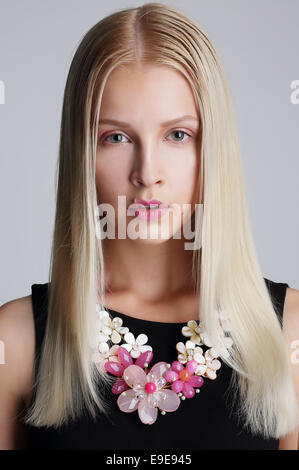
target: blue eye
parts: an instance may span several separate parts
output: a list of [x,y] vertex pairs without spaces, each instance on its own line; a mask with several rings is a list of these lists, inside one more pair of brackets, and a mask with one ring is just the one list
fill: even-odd
[[[111,133],[113,134],[109,134],[105,139],[102,140],[105,141],[110,137],[114,136],[118,136],[125,137],[123,134],[117,133]],[[122,139],[117,139],[117,141],[111,142],[110,140],[110,143],[124,143],[120,140]]]
[[[180,135],[184,134],[189,137],[191,137],[191,135],[184,131],[179,129],[173,131],[168,135],[173,134],[182,134]],[[186,139],[177,141],[177,142],[181,143],[179,142],[183,142],[188,139]]]
[[[122,143],[126,143],[122,141],[122,137],[126,138],[127,140],[127,137],[120,133],[111,133],[103,139],[103,142],[108,142],[113,144]],[[176,129],[168,134],[168,135],[175,134],[180,134],[181,136],[184,135],[191,138],[192,136],[186,132],[180,129]],[[178,140],[173,141],[175,142],[180,143],[186,142],[184,141],[189,139],[188,138],[183,140],[182,139]],[[118,136],[118,137],[115,141],[112,140],[109,141],[106,139],[111,138],[114,136]]]

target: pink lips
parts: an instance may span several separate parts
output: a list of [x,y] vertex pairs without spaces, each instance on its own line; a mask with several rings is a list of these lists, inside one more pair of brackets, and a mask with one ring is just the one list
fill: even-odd
[[[158,219],[162,217],[167,211],[169,207],[167,204],[165,204],[158,200],[153,199],[148,201],[141,199],[137,201],[135,203],[130,205],[128,209],[128,215],[133,215],[143,220]],[[150,209],[145,208],[148,206],[150,207],[152,205],[158,205],[160,208],[155,208],[151,207]]]
[[140,204],[145,206],[149,206],[154,204],[155,205],[159,205],[159,207],[168,207],[168,205],[161,202],[161,201],[153,199],[148,201],[146,200],[141,199],[137,201],[136,200],[136,204]]

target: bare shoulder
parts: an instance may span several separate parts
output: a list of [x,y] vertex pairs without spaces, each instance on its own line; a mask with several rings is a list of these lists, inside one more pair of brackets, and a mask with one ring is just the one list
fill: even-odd
[[[2,403],[6,400],[10,400],[9,406],[14,407],[27,405],[32,387],[34,375],[35,347],[35,330],[31,295],[12,300],[0,306],[0,338],[2,347],[3,355],[0,367],[1,392],[0,392]],[[5,393],[4,389],[8,389]],[[3,412],[3,407],[0,411]],[[7,393],[5,396],[1,395]]]
[[[289,361],[291,373],[295,387],[296,395],[297,393],[298,405],[299,403],[299,290],[291,288],[287,288],[283,312],[283,334],[285,339]],[[279,450],[294,450],[299,449],[299,426],[293,433],[280,437]]]
[[299,340],[299,290],[291,288],[287,288],[285,300],[284,304],[283,317],[283,329],[286,337]]
[[32,384],[31,379],[34,366],[35,344],[35,330],[31,295],[12,300],[0,306],[0,335],[4,345],[5,364],[8,368],[12,360],[16,368],[19,363],[18,372],[19,391],[27,391],[28,387],[30,388]]

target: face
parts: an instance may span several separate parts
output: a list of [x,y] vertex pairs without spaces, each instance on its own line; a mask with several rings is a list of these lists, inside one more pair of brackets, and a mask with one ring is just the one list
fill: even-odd
[[[100,111],[96,171],[96,184],[99,204],[105,203],[113,206],[115,211],[115,230],[118,226],[118,220],[123,216],[127,231],[129,227],[140,235],[133,243],[160,243],[173,237],[174,234],[181,233],[180,238],[184,238],[182,226],[194,211],[196,199],[196,185],[199,165],[198,144],[200,122],[193,94],[188,81],[178,72],[166,66],[134,65],[117,67],[110,75],[104,89]],[[168,205],[169,209],[149,212],[141,211],[123,215],[118,208],[118,196],[125,196],[125,209],[138,200],[157,200]],[[190,211],[183,212],[183,204],[189,205]]]

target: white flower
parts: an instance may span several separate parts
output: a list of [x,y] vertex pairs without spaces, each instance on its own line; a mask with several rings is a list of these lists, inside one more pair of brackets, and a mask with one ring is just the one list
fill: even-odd
[[224,332],[229,332],[231,329],[231,321],[229,317],[224,311],[220,312],[219,312],[218,316],[220,324]]
[[117,345],[113,345],[110,349],[108,359],[109,361],[120,362],[118,358],[117,351],[119,346]]
[[[205,345],[208,347],[212,347],[212,344],[208,334],[207,334],[203,325],[199,323],[199,324],[194,320],[189,320],[186,326],[182,327],[182,333],[185,337],[189,337],[192,342],[198,345]],[[218,318],[222,333],[230,331],[230,319],[226,311],[219,312],[218,310],[215,310],[215,314]],[[229,347],[231,346],[226,346]]]
[[195,343],[189,340],[185,343],[181,342],[177,343],[176,347],[177,351],[181,354],[178,354],[178,361],[182,363],[183,364],[193,359],[197,361],[196,362],[200,363],[204,363],[205,362],[202,348],[195,346]]
[[206,332],[202,327],[199,327],[199,334],[203,344],[207,346],[208,347],[212,347],[212,344],[211,340],[209,336]]
[[112,321],[108,312],[104,310],[100,310],[100,312],[97,308],[97,326],[98,340],[100,343],[104,343],[108,341],[109,340],[112,333],[112,327],[111,329]]
[[184,326],[181,331],[182,331],[183,336],[188,337],[190,337],[190,340],[195,344],[202,345],[202,343],[200,335],[200,327],[195,320],[191,320],[187,322],[187,326]]
[[118,346],[113,345],[110,349],[107,343],[99,343],[98,349],[94,350],[92,354],[92,361],[96,363],[102,363],[104,364],[107,360],[112,361],[115,356],[118,361],[117,355],[116,357],[115,355],[117,350]]
[[212,344],[212,343],[208,335],[204,332],[200,334],[201,338],[202,338],[205,345],[211,348],[210,351],[211,351],[214,358],[219,357],[217,356],[229,357],[228,348],[232,347],[233,343],[232,339],[228,336],[225,336],[224,332],[221,328],[220,333],[220,339],[216,342],[218,343]]
[[111,330],[112,328],[111,341],[115,344],[117,344],[121,342],[121,335],[124,335],[129,332],[129,329],[127,327],[123,327],[122,324],[123,324],[123,320],[121,318],[117,317],[114,317],[110,325]]
[[229,357],[229,354],[227,350],[232,347],[233,343],[232,339],[230,337],[226,336],[223,335],[222,342],[223,340],[224,345],[222,345],[220,341],[212,348],[216,355],[213,357],[217,357],[221,355],[226,358]]
[[93,352],[92,356],[92,360],[96,365],[99,370],[99,371],[103,371],[105,362],[110,361],[114,361],[119,362],[117,355],[117,353],[118,345],[114,345],[110,349],[107,343],[104,342],[99,344],[98,349],[97,351]]
[[213,357],[219,357],[217,356],[223,355],[227,357],[228,355],[227,349],[231,347],[233,343],[232,339],[230,337],[226,336],[222,328],[221,328],[219,333],[222,340],[224,344],[224,346],[223,347],[220,339],[217,343],[218,344],[212,344],[212,342],[209,336],[205,330],[200,325],[199,328],[199,334],[202,341],[204,345],[205,345],[209,348],[213,348],[213,351],[215,351],[215,356]]
[[125,348],[131,354],[132,358],[137,358],[141,355],[140,354],[148,350],[152,350],[151,346],[144,344],[148,341],[148,337],[144,334],[139,334],[136,339],[136,341],[134,335],[130,332],[129,332],[125,334],[124,339],[127,342],[121,345],[121,346]]
[[215,357],[212,349],[207,350],[204,355],[206,362],[206,369],[204,373],[202,374],[198,374],[198,371],[194,372],[198,375],[203,375],[207,377],[212,380],[216,379],[216,370],[220,369],[221,365],[220,361],[214,358]]
[[205,351],[203,359],[199,364],[195,372],[196,375],[201,375],[213,380],[216,378],[216,370],[217,370],[221,367],[221,363],[219,360],[215,359],[215,355],[216,351],[212,348]]
[[195,372],[195,375],[204,375],[207,369],[207,364],[203,363],[205,364],[199,364]]

